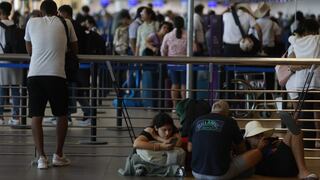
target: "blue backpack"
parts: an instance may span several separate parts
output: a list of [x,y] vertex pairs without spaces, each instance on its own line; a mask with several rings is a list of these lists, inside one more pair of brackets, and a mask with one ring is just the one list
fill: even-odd
[[[130,89],[124,94],[123,98],[123,102],[122,103],[127,107],[142,107],[143,105],[142,101],[139,99],[134,99],[136,98],[140,98],[140,91],[138,90]],[[140,82],[140,74],[138,73],[136,73],[135,77],[132,73],[130,76],[130,79],[135,80],[134,83],[130,83],[130,80],[128,79],[123,83],[122,88],[139,88]],[[114,107],[118,107],[118,100],[117,98],[113,100],[113,105]]]

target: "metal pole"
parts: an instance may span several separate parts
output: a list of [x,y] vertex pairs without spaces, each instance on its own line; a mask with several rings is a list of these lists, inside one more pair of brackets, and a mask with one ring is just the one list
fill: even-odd
[[297,14],[298,0],[295,0],[295,22],[297,21],[297,15],[296,14]]
[[97,122],[97,97],[96,99],[98,92],[97,94],[98,89],[94,89],[97,88],[97,78],[98,72],[97,74],[98,69],[97,67],[97,63],[93,63],[92,65],[92,69],[91,73],[92,77],[91,76],[92,80],[91,85],[93,88],[91,91],[91,101],[90,106],[91,104],[90,114],[92,117],[91,125],[94,127],[91,127],[91,141],[93,142],[97,141],[96,139],[97,131],[96,124],[97,126],[96,120]]
[[103,141],[98,141],[97,138],[97,104],[98,106],[97,100],[98,102],[97,97],[99,89],[97,85],[98,77],[98,63],[91,63],[91,70],[90,68],[91,74],[91,80],[90,104],[90,114],[92,121],[91,120],[90,135],[90,140],[88,141],[80,141],[80,144],[84,144],[97,145],[106,144],[109,142]]
[[[188,30],[188,38],[187,57],[192,57],[193,55],[193,29],[194,17],[193,19],[194,11],[194,0],[189,0],[188,3],[188,24],[187,22]],[[193,79],[192,64],[187,64],[187,67],[186,72],[187,70],[186,77],[187,75],[186,80],[186,97],[188,98],[192,98],[192,94],[191,89],[193,89]]]

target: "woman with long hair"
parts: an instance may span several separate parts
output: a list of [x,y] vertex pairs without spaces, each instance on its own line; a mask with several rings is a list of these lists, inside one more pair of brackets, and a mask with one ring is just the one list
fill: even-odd
[[[185,57],[187,53],[187,33],[184,29],[184,20],[182,17],[178,16],[174,18],[174,30],[166,35],[164,38],[161,48],[161,55],[164,56],[181,56]],[[186,73],[185,66],[181,67],[179,66],[181,65],[176,65],[172,67],[176,69],[173,70],[169,70],[169,75],[172,83],[171,90],[171,96],[173,103],[173,109],[175,110],[177,102],[178,97],[179,99],[179,95],[180,93],[182,99],[186,99]]]

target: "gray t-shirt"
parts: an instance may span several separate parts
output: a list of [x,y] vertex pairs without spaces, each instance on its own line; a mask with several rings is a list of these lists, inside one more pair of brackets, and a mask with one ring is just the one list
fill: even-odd
[[[66,78],[65,71],[65,53],[67,49],[67,40],[64,25],[58,17],[54,16],[49,17],[45,16],[46,17],[35,18],[31,18],[28,22],[26,27],[25,40],[32,43],[32,53],[28,76],[28,77],[35,76],[55,76],[59,77]],[[70,20],[66,19],[67,24],[69,32],[70,42],[76,42],[77,38],[72,24]]]

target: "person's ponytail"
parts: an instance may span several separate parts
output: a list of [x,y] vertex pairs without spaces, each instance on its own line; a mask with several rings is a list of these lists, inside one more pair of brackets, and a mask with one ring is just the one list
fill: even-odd
[[176,29],[176,37],[177,39],[181,39],[182,37],[183,30],[184,26],[184,19],[180,16],[178,16],[174,18],[174,25]]

